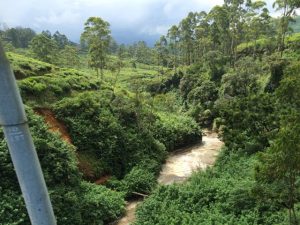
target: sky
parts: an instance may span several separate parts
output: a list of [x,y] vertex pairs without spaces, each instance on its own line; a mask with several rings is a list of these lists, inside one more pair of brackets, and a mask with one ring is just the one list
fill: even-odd
[[[38,32],[44,30],[48,30],[53,33],[57,30],[62,33],[66,34],[71,41],[78,42],[84,26],[83,24],[89,17],[94,16],[100,17],[110,23],[113,37],[120,43],[131,43],[141,40],[145,40],[150,46],[158,39],[160,35],[165,34],[170,26],[178,23],[192,11],[209,11],[214,5],[223,5],[223,0],[0,0],[0,23],[4,23],[9,27],[21,26],[31,28]],[[269,8],[271,7],[273,0],[267,0]]]

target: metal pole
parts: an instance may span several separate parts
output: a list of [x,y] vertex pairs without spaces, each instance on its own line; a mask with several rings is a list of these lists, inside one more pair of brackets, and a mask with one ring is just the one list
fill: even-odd
[[9,62],[6,57],[1,42],[0,44],[0,125],[2,125],[11,156],[21,189],[32,225],[56,225],[56,221],[44,179],[39,161],[29,129],[27,120],[24,108],[14,75],[10,67]]

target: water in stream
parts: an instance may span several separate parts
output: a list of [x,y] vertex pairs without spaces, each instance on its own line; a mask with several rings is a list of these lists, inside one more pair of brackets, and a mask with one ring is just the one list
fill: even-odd
[[[195,171],[201,169],[205,169],[209,166],[213,165],[218,154],[220,150],[223,145],[223,142],[219,140],[217,134],[206,131],[202,139],[202,143],[189,147],[180,149],[174,153],[169,156],[161,171],[160,175],[157,182],[163,185],[168,185],[174,183],[182,182],[186,180]],[[129,202],[126,207],[126,215],[115,224],[117,225],[127,225],[131,223],[135,220],[135,210],[137,206],[141,201],[136,201],[132,202]]]

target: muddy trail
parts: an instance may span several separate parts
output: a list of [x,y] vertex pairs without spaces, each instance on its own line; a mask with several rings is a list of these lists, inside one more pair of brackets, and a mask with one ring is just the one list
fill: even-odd
[[[208,167],[213,165],[220,150],[223,145],[223,142],[219,140],[217,134],[207,131],[205,131],[203,136],[202,143],[198,144],[188,147],[180,149],[168,156],[166,163],[163,166],[162,170],[158,179],[158,184],[166,185],[183,182],[191,176],[193,172],[199,170],[199,169],[203,170]],[[135,211],[137,206],[143,200],[128,202],[126,209],[126,215],[114,224],[117,225],[128,225],[135,221]]]

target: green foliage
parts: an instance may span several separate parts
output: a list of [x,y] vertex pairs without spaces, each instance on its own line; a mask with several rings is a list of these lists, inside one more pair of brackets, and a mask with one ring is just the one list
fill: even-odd
[[133,44],[129,50],[129,53],[134,60],[140,63],[141,63],[149,65],[153,64],[154,59],[153,54],[154,56],[154,51],[150,48],[147,45],[145,41],[138,41],[138,42]]
[[273,92],[277,89],[284,74],[284,69],[286,66],[287,62],[288,61],[280,58],[276,55],[270,57],[270,61],[271,61],[270,65],[271,75],[267,84],[265,88],[265,91],[269,92]]
[[[77,166],[77,162],[75,154],[75,148],[62,140],[58,135],[48,131],[49,128],[45,125],[43,119],[33,114],[33,110],[26,108],[29,115],[29,125],[41,164],[46,182],[50,193],[58,223],[67,225],[92,224],[106,223],[116,219],[123,211],[124,207],[123,195],[109,190],[103,187],[98,187],[93,184],[86,184],[82,182]],[[0,217],[1,223],[6,224],[24,225],[29,224],[29,220],[20,191],[15,173],[9,156],[8,149],[4,140],[2,131],[1,133],[0,150],[0,174],[2,181],[0,187]]]
[[279,101],[282,110],[287,114],[293,111],[297,112],[299,110],[300,106],[300,82],[299,78],[300,70],[299,61],[295,61],[289,65],[286,69],[285,71],[284,78],[281,82],[279,87],[276,91],[276,95]]
[[81,186],[83,193],[84,193],[81,206],[82,212],[82,219],[84,224],[96,224],[94,225],[102,224],[106,224],[117,219],[124,211],[124,203],[122,194],[108,189],[102,186],[96,186],[93,184],[82,182]]
[[154,106],[155,110],[160,111],[174,113],[176,114],[178,112],[182,109],[182,103],[183,101],[181,95],[177,92],[179,91],[175,92],[171,91],[164,94],[156,94],[153,98],[153,108]]
[[[97,176],[102,174],[111,173],[119,177],[124,175],[131,170],[132,167],[146,160],[152,159],[161,163],[165,156],[164,147],[154,139],[152,134],[146,129],[143,120],[147,119],[147,114],[152,115],[147,112],[140,111],[139,117],[136,115],[137,109],[133,100],[125,96],[118,95],[114,97],[114,101],[110,102],[109,98],[113,93],[109,91],[100,93],[93,92],[81,94],[74,98],[65,99],[58,103],[55,108],[57,115],[68,127],[72,138],[79,151],[86,152],[92,152],[97,155],[97,159],[101,161],[103,166],[102,171]],[[128,108],[123,107],[127,105]]]
[[117,190],[124,192],[127,198],[130,197],[136,196],[133,192],[144,194],[150,194],[156,185],[156,178],[154,174],[145,169],[141,166],[137,167],[133,167],[131,171],[124,177],[117,187]]
[[243,43],[241,43],[241,44],[237,46],[237,51],[239,55],[251,55],[254,51],[255,49],[256,54],[265,54],[263,53],[269,54],[273,52],[276,48],[276,42],[272,39],[262,38],[264,39],[257,39],[259,40]]
[[299,100],[300,94],[300,83],[297,77],[299,74],[299,64],[292,64],[288,68],[284,78],[281,82],[279,87],[276,91],[276,94],[280,108],[281,118],[281,126],[279,131],[271,145],[265,153],[260,154],[260,162],[256,170],[256,176],[258,185],[258,189],[272,189],[277,191],[273,193],[265,191],[257,193],[261,199],[272,199],[287,208],[289,212],[289,216],[290,224],[299,224],[295,206],[298,201],[300,196],[298,180],[300,176],[300,169],[299,165],[300,159],[300,145],[299,141],[300,127],[300,113],[299,115],[300,104]]
[[12,191],[8,189],[4,189],[0,186],[0,218],[2,223],[12,225],[21,225],[30,224],[29,219],[27,215],[24,201],[22,196],[19,191]]
[[[250,63],[249,58],[244,58],[241,64],[236,63],[235,78],[231,80],[236,83],[236,79],[245,80],[232,88],[235,93],[220,96],[215,103],[214,109],[220,117],[215,122],[221,133],[226,146],[223,150],[215,166],[205,172],[198,172],[185,184],[159,187],[138,209],[136,224],[271,224],[288,224],[297,224],[295,219],[298,213],[299,195],[299,145],[299,111],[300,107],[299,100],[299,63],[295,60],[288,68],[283,60],[274,61],[271,67],[271,75],[269,83],[273,85],[275,93],[262,93],[265,85],[259,85],[259,75],[265,76],[268,67],[262,67],[260,63]],[[196,86],[191,85],[190,94],[200,87],[201,83],[195,78]],[[233,85],[223,77],[220,90],[226,85]],[[277,65],[281,65],[281,75],[277,76],[279,71],[272,69]],[[286,207],[290,212],[290,219],[286,211]],[[246,79],[252,79],[248,84]],[[255,88],[250,88],[253,83]],[[280,130],[280,119],[282,122]]]
[[[109,24],[100,18],[90,17],[85,24],[80,51],[68,41],[66,36],[57,32],[52,36],[48,30],[34,37],[31,43],[31,51],[16,49],[11,45],[6,45],[9,49],[27,55],[33,54],[38,59],[69,68],[76,67],[83,72],[72,69],[63,69],[13,53],[9,54],[25,104],[52,108],[58,119],[66,125],[74,146],[64,143],[58,136],[48,132],[42,120],[30,111],[31,127],[59,224],[107,224],[118,217],[124,210],[123,197],[132,198],[132,192],[151,194],[137,212],[137,224],[263,224],[268,225],[289,223],[285,209],[299,211],[299,151],[298,147],[300,98],[299,73],[299,34],[288,35],[287,25],[295,8],[299,6],[298,0],[276,0],[275,6],[280,10],[286,7],[280,20],[272,20],[264,2],[226,0],[222,6],[216,6],[209,12],[191,13],[177,25],[170,29],[166,39],[163,35],[153,49],[141,41],[130,46],[118,45],[110,36]],[[214,129],[219,131],[226,147],[221,154],[215,167],[204,172],[195,173],[189,181],[181,185],[157,186],[156,177],[168,152],[201,140],[199,125],[209,127],[214,123]],[[0,143],[0,175],[3,181],[0,186],[0,222],[23,225],[29,223],[3,136]],[[113,190],[82,181],[78,166],[86,180],[94,181],[109,174],[115,177],[106,185]],[[88,66],[101,71],[101,81],[91,69],[79,67]],[[17,48],[18,37],[12,42]],[[119,56],[108,56],[108,51]],[[274,38],[277,28],[278,41]],[[75,157],[76,147],[79,165]],[[1,40],[4,32],[0,31]]]
[[300,45],[299,43],[300,41],[300,33],[296,33],[296,34],[291,35],[287,37],[286,43],[287,47],[293,50],[298,50]]
[[180,81],[179,89],[184,99],[187,99],[188,94],[194,89],[202,84],[203,81],[205,81],[209,80],[209,76],[206,70],[202,65],[203,64],[197,64],[190,66],[187,71],[183,76]]
[[254,94],[258,93],[260,89],[258,82],[258,78],[269,71],[266,71],[266,67],[262,66],[262,63],[258,61],[254,61],[251,57],[246,57],[236,62],[236,68],[230,71],[222,77],[221,86],[219,91],[219,95],[226,98],[235,97],[245,97]]
[[189,92],[188,96],[187,97],[189,102],[194,105],[200,104],[203,107],[207,109],[208,107],[208,109],[212,108],[214,101],[216,101],[218,92],[217,88],[215,83],[211,81],[203,81],[201,84]]
[[51,33],[49,37],[43,33],[38,35],[37,35],[32,39],[30,43],[30,47],[32,51],[34,54],[35,58],[48,63],[54,63],[56,59],[56,56],[58,49],[57,43],[52,39],[51,38]]
[[271,204],[266,208],[258,203],[255,196],[252,191],[255,186],[255,181],[252,175],[255,162],[255,158],[242,157],[235,154],[226,154],[227,150],[223,149],[223,154],[219,159],[215,167],[205,172],[196,173],[188,182],[182,185],[174,185],[162,186],[155,190],[151,196],[145,200],[143,204],[138,208],[136,225],[141,224],[158,224],[162,225],[173,224],[246,224],[262,224],[266,225],[279,224],[284,224],[286,218],[284,215],[284,211],[277,208],[275,214],[275,208],[272,209]]
[[[187,144],[193,143],[201,139],[201,133],[197,125],[192,118],[185,116],[169,115],[161,113],[154,115],[145,104],[125,93],[112,92],[108,90],[102,90],[102,92],[97,92],[83,93],[71,98],[66,98],[56,104],[55,109],[56,114],[67,126],[74,144],[80,152],[80,155],[91,155],[94,159],[88,161],[92,167],[92,173],[85,176],[92,181],[108,173],[119,178],[125,177],[122,181],[111,181],[108,186],[125,193],[127,197],[131,196],[133,191],[144,193],[150,193],[155,184],[155,175],[159,172],[160,167],[166,156],[166,148],[170,151]],[[109,100],[111,96],[113,96],[113,100]]]
[[74,92],[80,92],[85,91],[94,90],[98,89],[99,84],[99,80],[94,77],[78,71],[71,69],[61,69],[57,71],[43,76],[31,77],[19,81],[19,85],[21,92],[23,98],[27,101],[34,101],[36,105],[36,103],[44,105],[44,104],[48,104],[63,98],[64,97],[69,96]]
[[[237,51],[240,56],[247,56],[251,55],[254,51],[254,49],[257,54],[262,54],[260,55],[266,54],[270,55],[272,53],[276,50],[276,42],[277,41],[272,38],[262,38],[264,39],[259,39],[255,41],[248,42],[242,43],[241,44],[237,46]],[[286,38],[286,48],[291,48],[289,49],[297,50],[299,46],[300,34],[296,33],[297,34],[292,34]]]
[[25,57],[21,55],[14,53],[10,52],[6,54],[11,64],[13,71],[15,75],[16,79],[22,79],[33,76],[42,76],[53,71],[54,71],[55,67],[53,65],[36,60],[31,58]]
[[156,93],[165,93],[174,90],[178,89],[180,83],[181,77],[182,79],[183,74],[180,70],[178,73],[175,73],[171,76],[167,78],[161,82],[161,80],[159,83],[155,83],[151,85],[151,83],[147,85],[149,86],[148,91],[155,94]]
[[295,205],[300,197],[299,186],[297,181],[300,175],[300,169],[299,165],[300,157],[300,144],[299,140],[300,128],[299,124],[300,122],[300,116],[296,114],[292,114],[283,120],[283,124],[275,140],[270,147],[265,153],[260,155],[260,164],[257,170],[257,176],[258,184],[267,189],[273,189],[277,190],[273,194],[265,192],[258,193],[262,199],[267,198],[272,198],[288,209],[290,214],[290,224],[299,224],[295,210]]
[[198,126],[192,118],[187,116],[180,116],[175,114],[165,113],[159,113],[158,115],[159,119],[156,121],[155,126],[154,136],[161,142],[165,145],[168,151],[172,151],[184,146],[198,142],[201,140],[201,132]]
[[30,41],[34,38],[36,34],[35,31],[30,28],[17,27],[15,28],[10,28],[4,31],[0,32],[3,39],[7,41],[13,45],[13,47],[18,48],[27,48],[29,45]]
[[226,145],[232,150],[239,151],[244,151],[251,154],[262,150],[269,145],[269,140],[271,139],[278,128],[278,124],[279,120],[276,114],[276,105],[274,105],[274,97],[269,94],[263,94],[259,95],[253,95],[248,97],[230,100],[222,99],[218,100],[216,106],[221,116],[221,118],[225,120],[222,135]]
[[210,75],[211,80],[217,82],[218,82],[221,80],[222,76],[225,72],[225,66],[228,60],[222,52],[216,51],[209,51],[203,56],[205,57],[204,59],[207,66],[209,68],[208,71]]
[[[122,128],[113,115],[108,106],[108,100],[98,95],[96,98],[96,93],[85,93],[74,98],[64,99],[58,103],[55,109],[58,117],[64,121],[69,129],[73,141],[76,147],[77,146],[79,151],[95,152],[99,161],[101,158],[106,163],[120,165],[122,166],[122,162],[116,163],[121,160],[121,155],[122,148],[118,148],[118,137],[122,131]],[[102,174],[110,172],[108,165],[104,165],[103,171],[101,171]]]
[[78,53],[78,49],[77,48],[72,46],[66,45],[60,52],[60,59],[58,63],[60,66],[70,68],[77,68],[80,66],[80,62]]
[[102,78],[103,80],[103,70],[105,66],[107,59],[107,55],[109,46],[111,39],[110,33],[111,33],[110,29],[109,28],[110,24],[99,17],[91,17],[86,21],[84,31],[81,36],[81,41],[86,43],[88,45],[89,51],[90,61],[89,63],[91,67],[96,69],[96,70],[100,69]]

